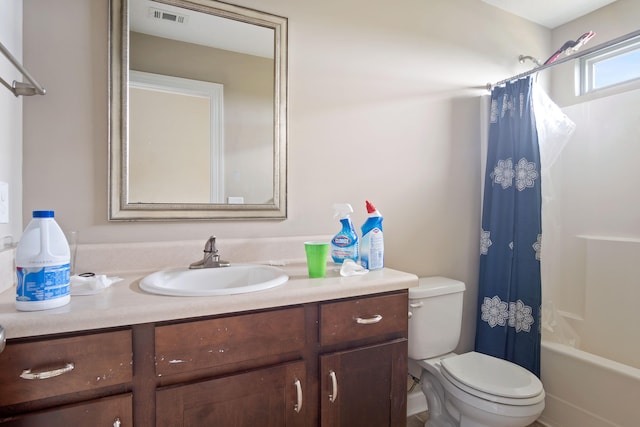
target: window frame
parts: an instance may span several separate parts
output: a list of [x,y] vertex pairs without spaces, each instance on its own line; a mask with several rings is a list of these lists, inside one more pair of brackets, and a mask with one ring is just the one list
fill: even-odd
[[595,87],[595,78],[594,67],[598,64],[631,52],[640,52],[640,35],[632,38],[593,53],[584,56],[580,58],[577,64],[579,81],[578,90],[578,96],[583,96],[595,92],[628,83],[640,81],[640,74],[636,77],[620,81],[599,87]]

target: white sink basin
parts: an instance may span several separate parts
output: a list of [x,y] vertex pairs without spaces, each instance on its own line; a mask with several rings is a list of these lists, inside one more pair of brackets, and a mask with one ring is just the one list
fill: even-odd
[[290,277],[282,270],[272,266],[260,265],[239,264],[226,267],[197,269],[175,269],[158,271],[143,278],[140,283],[141,289],[150,293],[175,296],[208,296],[227,295],[252,292],[272,288],[286,283]]

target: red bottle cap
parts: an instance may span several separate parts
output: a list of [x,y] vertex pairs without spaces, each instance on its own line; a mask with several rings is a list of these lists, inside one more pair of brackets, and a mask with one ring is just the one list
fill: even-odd
[[369,201],[367,199],[366,204],[367,213],[369,213],[370,214],[375,212],[376,210],[375,206]]

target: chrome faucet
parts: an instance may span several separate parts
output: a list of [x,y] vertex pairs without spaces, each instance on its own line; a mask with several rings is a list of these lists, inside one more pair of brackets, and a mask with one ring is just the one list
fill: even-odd
[[229,261],[224,261],[220,260],[219,254],[215,244],[216,236],[211,236],[207,241],[204,248],[204,252],[203,259],[190,264],[189,269],[214,268],[222,267],[226,267],[230,265]]

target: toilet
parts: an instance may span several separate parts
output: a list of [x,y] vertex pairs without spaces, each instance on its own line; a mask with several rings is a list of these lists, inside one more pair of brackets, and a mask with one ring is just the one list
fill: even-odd
[[[409,362],[420,369],[420,389],[426,399],[429,415],[426,427],[526,427],[538,418],[544,408],[545,393],[539,379],[523,367],[501,359],[475,352],[460,354],[452,353],[458,344],[461,332],[464,283],[444,277],[419,278],[419,286],[409,289],[409,329],[408,350]],[[417,405],[421,398],[414,393],[408,397],[408,406]],[[410,407],[408,413],[418,411]]]

